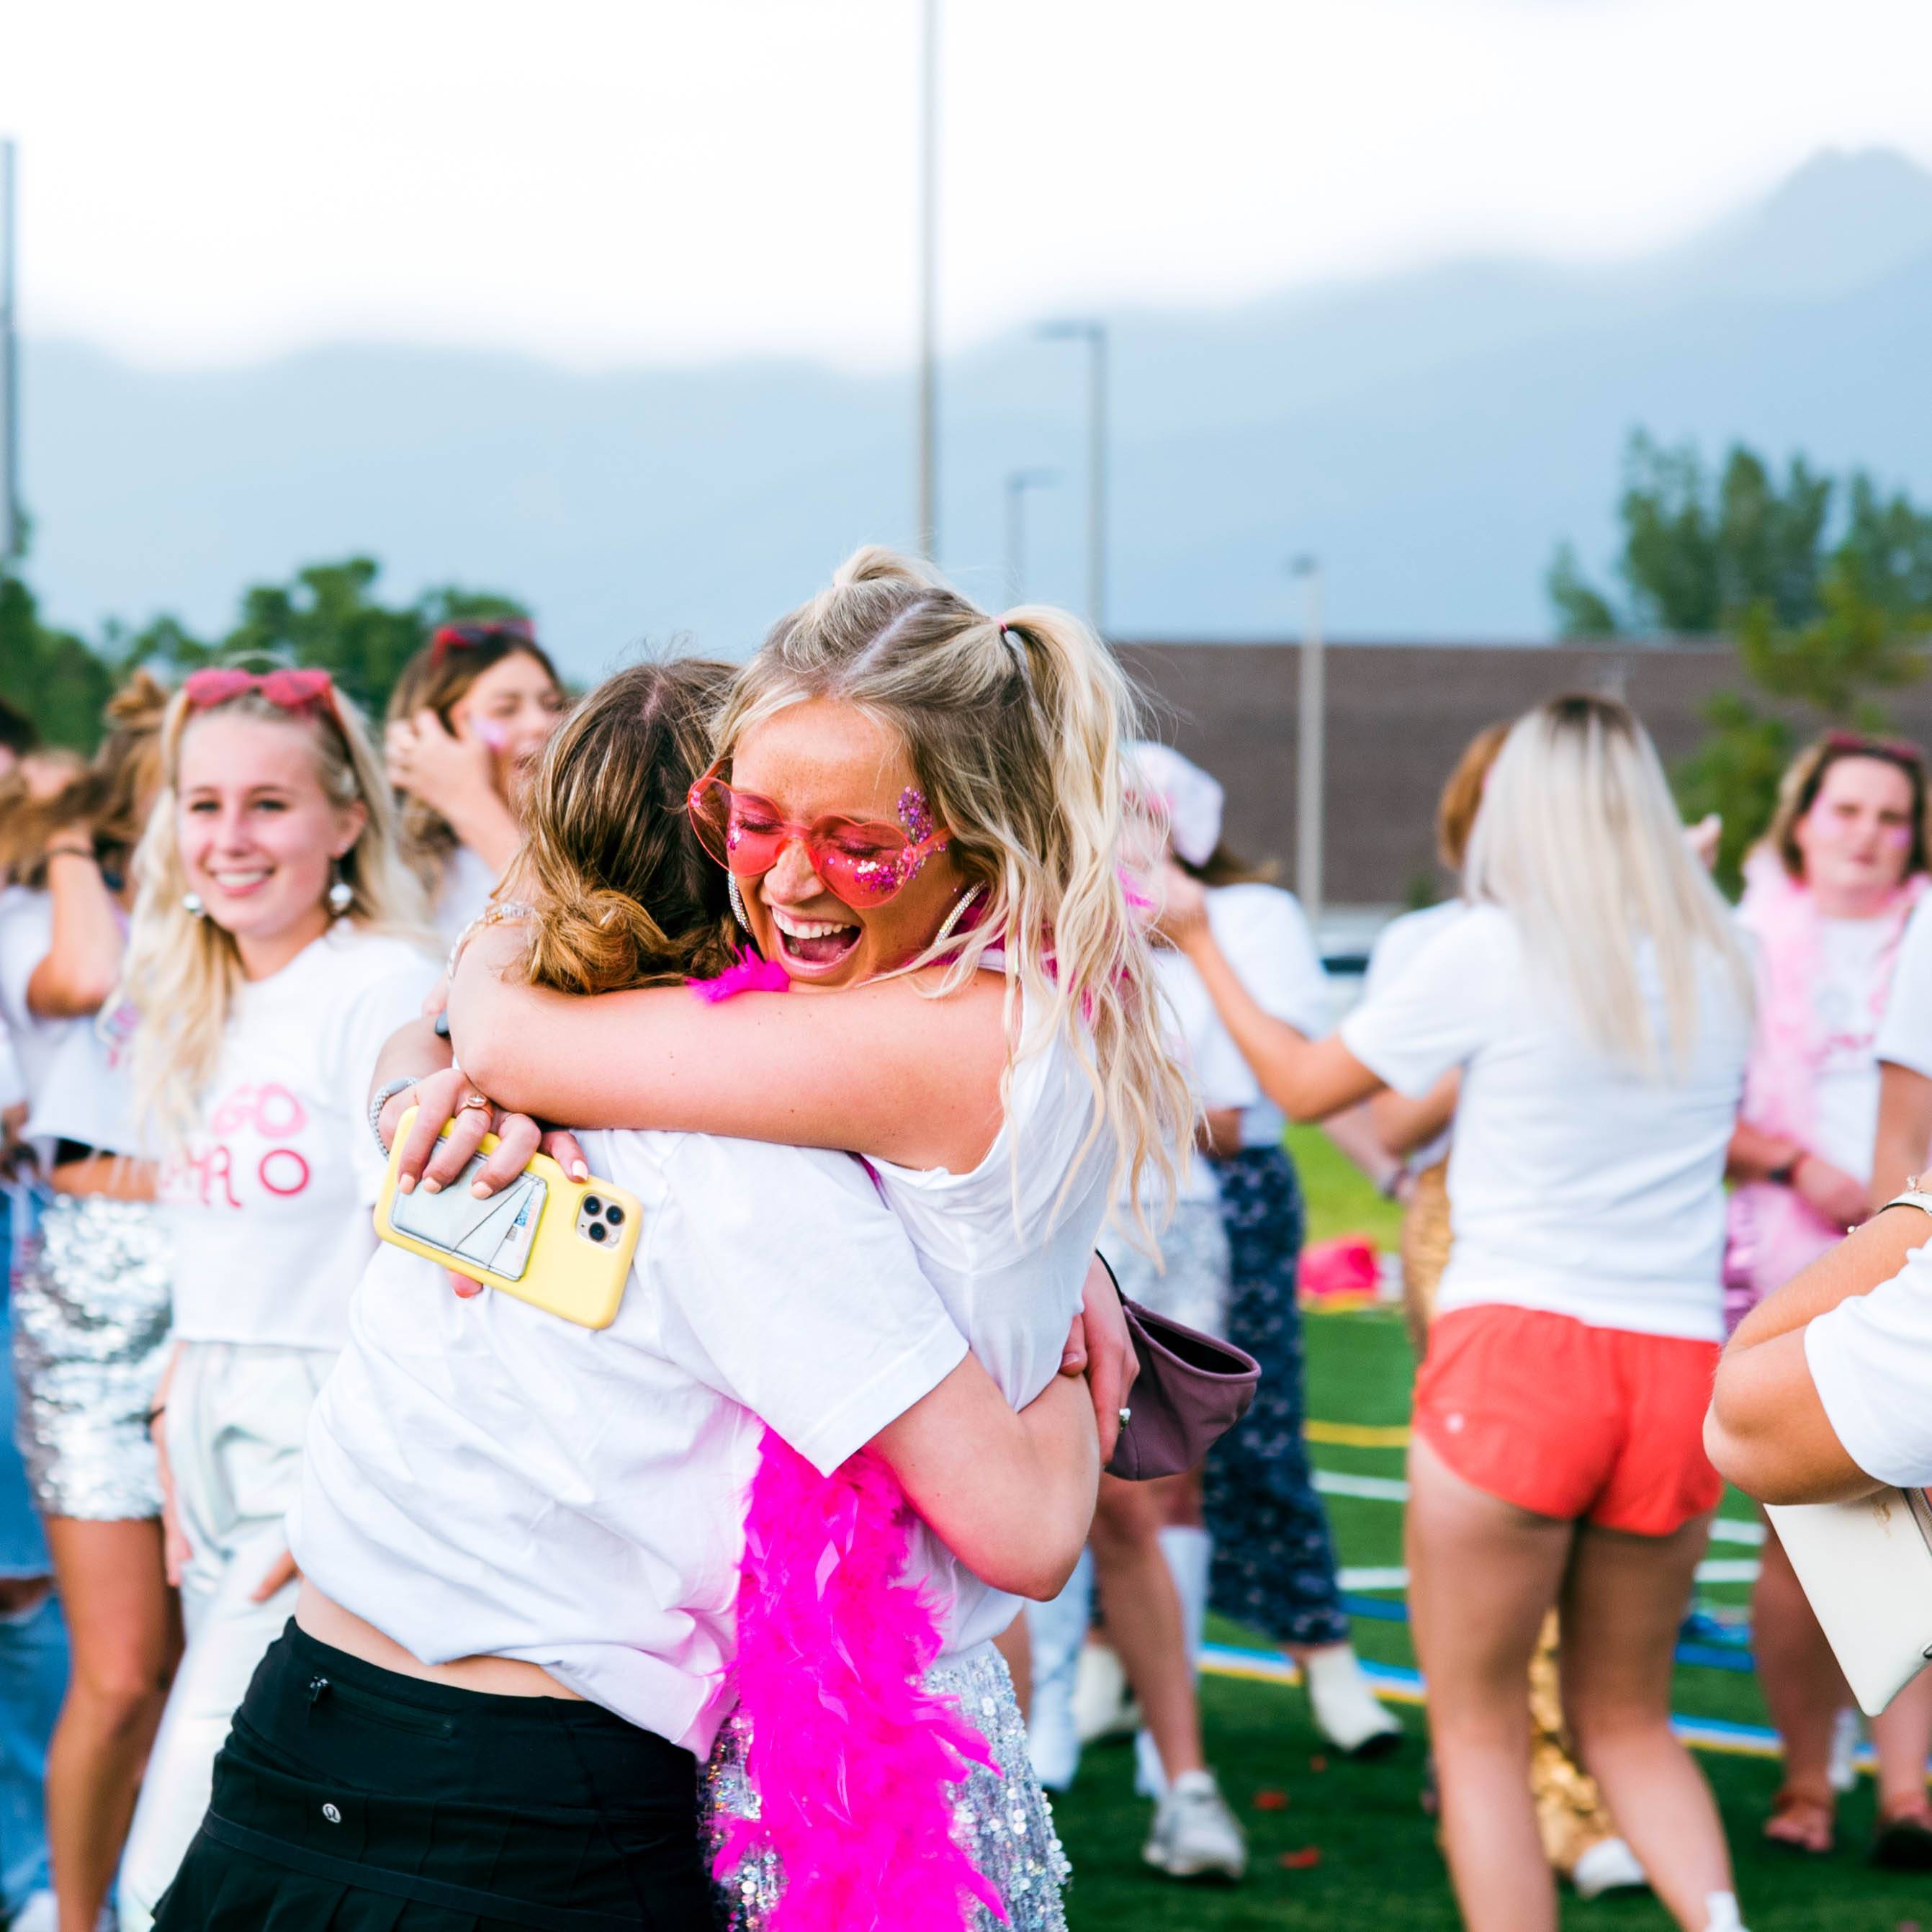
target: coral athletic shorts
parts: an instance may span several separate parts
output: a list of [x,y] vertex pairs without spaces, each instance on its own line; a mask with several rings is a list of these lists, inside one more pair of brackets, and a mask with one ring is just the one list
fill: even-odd
[[1548,1312],[1493,1304],[1454,1310],[1434,1322],[1415,1390],[1412,1427],[1453,1472],[1475,1487],[1538,1514],[1649,1537],[1666,1535],[1717,1505],[1724,1485],[1702,1449],[1702,1426],[1720,1346],[1716,1342],[1599,1328]]

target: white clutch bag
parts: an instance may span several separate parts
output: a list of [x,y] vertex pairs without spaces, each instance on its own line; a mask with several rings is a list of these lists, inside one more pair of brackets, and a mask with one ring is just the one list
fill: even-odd
[[1766,1512],[1859,1706],[1868,1716],[1876,1716],[1932,1660],[1932,1508],[1924,1490],[1886,1488],[1853,1502],[1820,1504],[1766,1507]]

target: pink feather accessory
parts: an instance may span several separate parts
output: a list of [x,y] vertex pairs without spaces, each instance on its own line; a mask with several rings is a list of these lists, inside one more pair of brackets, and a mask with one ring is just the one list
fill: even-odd
[[768,1429],[751,1490],[738,1604],[740,1710],[750,1723],[746,1774],[758,1798],[758,1817],[730,1820],[713,1867],[725,1879],[747,1858],[773,1853],[783,1880],[768,1932],[959,1932],[977,1905],[1006,1921],[999,1894],[953,1838],[954,1787],[975,1762],[998,1770],[985,1741],[951,1700],[926,1689],[922,1678],[942,1646],[935,1607],[904,1576],[914,1517],[896,1476],[874,1452],[862,1450],[826,1477]]
[[[926,1689],[922,1679],[944,1643],[940,1612],[905,1576],[914,1514],[895,1474],[874,1452],[862,1450],[826,1477],[766,1427],[748,1498],[737,1605],[739,1708],[751,1733],[744,1766],[758,1816],[733,1817],[720,1840],[713,1876],[726,1880],[748,1859],[772,1855],[783,1880],[766,1932],[962,1932],[976,1904],[1007,1922],[1000,1896],[953,1838],[954,1788],[974,1763],[999,1772],[986,1742],[950,1700]],[[749,991],[784,992],[791,982],[782,968],[746,947],[725,974],[689,984],[694,995],[712,1004]]]
[[706,1004],[716,1004],[748,992],[784,992],[792,983],[781,964],[764,958],[748,946],[741,948],[734,964],[722,974],[707,979],[694,979],[686,982],[693,995]]

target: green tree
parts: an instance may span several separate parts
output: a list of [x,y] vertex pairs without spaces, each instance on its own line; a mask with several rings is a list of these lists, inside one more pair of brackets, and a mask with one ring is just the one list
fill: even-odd
[[85,751],[92,749],[101,734],[102,712],[116,681],[113,668],[76,635],[43,624],[33,593],[22,578],[0,568],[0,690],[31,718],[46,742]]

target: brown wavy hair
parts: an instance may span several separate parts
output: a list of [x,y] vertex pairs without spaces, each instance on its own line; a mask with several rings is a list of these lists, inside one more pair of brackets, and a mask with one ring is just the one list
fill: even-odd
[[0,868],[18,882],[38,886],[44,880],[46,845],[59,830],[80,823],[90,826],[95,854],[104,869],[125,874],[144,827],[147,809],[160,788],[163,776],[160,734],[170,693],[146,669],[137,669],[110,699],[104,711],[108,734],[91,760],[50,796],[37,800],[30,796],[23,775],[15,772],[0,787]]
[[1470,836],[1481,805],[1486,780],[1511,728],[1512,720],[1493,722],[1476,734],[1465,747],[1440,792],[1436,814],[1437,850],[1445,867],[1459,876],[1462,871]]
[[[524,619],[490,619],[452,622],[441,626],[406,663],[388,698],[385,724],[412,717],[425,708],[434,712],[446,729],[454,730],[451,714],[479,679],[496,665],[518,654],[529,657],[542,668],[561,694],[566,688],[552,662]],[[430,805],[406,793],[399,796],[399,842],[403,856],[433,900],[440,890],[444,872],[460,842],[448,821]]]
[[579,703],[554,734],[540,757],[525,802],[526,840],[516,870],[517,890],[538,909],[522,970],[529,983],[582,994],[716,975],[730,964],[734,952],[725,874],[699,844],[685,808],[687,792],[712,762],[710,728],[735,674],[735,667],[698,658],[637,665],[613,675]]

